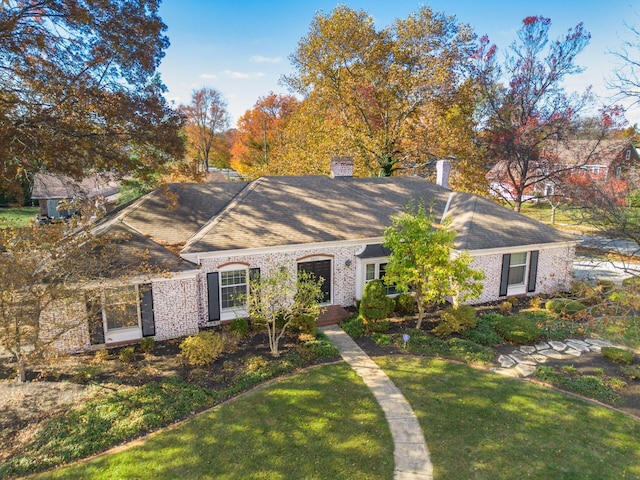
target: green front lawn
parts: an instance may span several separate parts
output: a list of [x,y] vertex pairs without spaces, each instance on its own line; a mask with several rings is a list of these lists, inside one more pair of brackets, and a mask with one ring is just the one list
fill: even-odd
[[[38,478],[106,478],[327,479],[388,479],[393,477],[393,447],[384,416],[371,394],[356,374],[346,364],[334,364],[303,372],[253,392],[172,429],[154,435],[140,444],[122,451],[48,473]],[[423,428],[438,480],[495,479],[611,479],[640,478],[640,423],[626,416],[531,383],[504,377],[456,363],[419,357],[392,356],[376,358],[378,363],[402,391],[412,406]]]
[[217,408],[179,426],[150,437],[140,445],[84,463],[57,470],[38,478],[111,479],[115,478],[252,479],[388,479],[393,477],[393,445],[383,412],[361,379],[345,363],[316,368],[279,381]]
[[[556,210],[555,219],[555,226],[559,228],[567,228],[585,233],[593,233],[598,230],[584,222],[580,222],[577,215],[573,215],[570,211],[562,207]],[[524,203],[521,207],[521,213],[542,223],[551,224],[551,206],[545,202],[541,202],[537,204],[529,203]]]
[[32,222],[39,211],[39,207],[16,207],[14,208],[0,208],[0,228],[29,226],[28,225]]
[[375,359],[400,389],[412,406],[423,428],[434,466],[434,477],[439,480],[555,479],[595,480],[640,478],[640,422],[623,415],[528,382],[503,377],[458,364],[424,358],[395,356]]

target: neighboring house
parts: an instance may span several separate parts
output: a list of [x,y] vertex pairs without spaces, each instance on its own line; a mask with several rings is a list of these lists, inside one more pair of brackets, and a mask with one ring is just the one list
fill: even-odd
[[90,202],[94,208],[107,210],[115,203],[120,187],[120,182],[111,174],[95,174],[84,177],[80,182],[66,176],[46,173],[35,173],[31,198],[38,201],[40,210],[39,215],[43,217],[54,218],[66,218],[72,215],[76,211],[70,211],[60,208],[61,202],[77,203]]
[[[499,300],[508,295],[535,295],[567,290],[572,278],[575,237],[537,222],[481,197],[452,191],[418,177],[352,178],[353,163],[339,157],[332,164],[332,176],[265,177],[249,182],[169,185],[166,189],[157,190],[105,218],[96,229],[96,233],[117,232],[130,234],[121,247],[147,252],[149,260],[164,273],[130,277],[127,284],[106,284],[91,295],[93,306],[100,301],[101,307],[85,330],[71,332],[59,347],[68,351],[87,350],[93,345],[115,345],[149,336],[161,340],[194,334],[204,327],[217,326],[247,314],[240,299],[248,290],[249,279],[257,273],[268,275],[275,268],[288,268],[293,272],[304,270],[323,277],[324,306],[353,306],[361,297],[366,283],[384,275],[388,252],[382,247],[384,229],[390,224],[392,215],[400,213],[408,202],[424,200],[438,219],[448,218],[456,231],[455,250],[469,252],[473,258],[473,267],[485,271],[484,290],[477,303]],[[438,170],[439,182],[446,184],[447,168]]]
[[[631,140],[602,140],[598,142],[593,140],[572,140],[572,141],[556,143],[553,147],[541,151],[540,160],[537,164],[532,166],[531,175],[542,180],[539,184],[525,192],[524,201],[556,194],[558,182],[562,182],[562,178],[553,180],[544,180],[555,172],[578,173],[585,174],[594,180],[624,180],[637,171],[640,164],[640,155]],[[500,197],[511,199],[511,188],[506,171],[507,162],[499,161],[493,166],[488,175],[492,191]]]

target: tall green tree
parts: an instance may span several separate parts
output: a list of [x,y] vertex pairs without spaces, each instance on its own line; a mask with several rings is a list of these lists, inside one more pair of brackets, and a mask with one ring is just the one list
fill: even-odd
[[[488,153],[497,165],[491,172],[493,185],[499,186],[494,192],[513,205],[515,211],[519,211],[526,194],[531,194],[534,188],[565,172],[566,168],[557,168],[555,159],[542,156],[541,151],[550,149],[573,136],[581,112],[592,100],[588,92],[583,95],[565,93],[562,83],[567,76],[583,71],[575,62],[575,58],[588,44],[590,36],[581,23],[570,29],[564,37],[554,41],[549,40],[550,19],[539,16],[532,16],[525,19],[502,63],[498,62],[496,46],[491,44],[486,36],[481,39],[480,46],[474,57],[476,63],[478,84],[481,90],[483,122],[486,126],[484,140]],[[581,165],[572,165],[567,168],[575,168]]]
[[455,253],[453,244],[456,233],[445,225],[437,225],[423,204],[407,205],[405,211],[393,217],[391,225],[384,231],[384,246],[392,250],[385,271],[385,283],[394,284],[399,291],[410,292],[415,298],[418,309],[417,328],[420,328],[425,315],[425,309],[430,305],[442,304],[450,297],[455,307],[460,302],[479,297],[483,287],[481,281],[484,277],[484,273],[470,267],[472,259],[468,253]]
[[348,140],[348,153],[356,154],[369,174],[390,175],[401,167],[402,162],[424,161],[412,155],[411,135],[418,127],[427,128],[420,120],[425,113],[423,107],[436,98],[442,102],[448,102],[467,76],[466,63],[473,49],[474,34],[469,26],[458,23],[455,17],[435,12],[430,7],[423,7],[405,19],[398,19],[390,26],[380,30],[376,29],[373,18],[364,11],[355,11],[341,4],[328,15],[318,13],[311,23],[308,35],[301,40],[291,59],[295,72],[283,80],[293,91],[323,106],[327,117],[338,118]]
[[156,70],[170,42],[164,34],[166,27],[158,15],[159,0],[35,0],[19,1],[9,0],[0,5],[0,184],[10,185],[40,170],[80,177],[89,169],[123,171],[153,169],[172,157],[182,158],[184,145],[179,135],[182,120],[162,96],[165,90]]

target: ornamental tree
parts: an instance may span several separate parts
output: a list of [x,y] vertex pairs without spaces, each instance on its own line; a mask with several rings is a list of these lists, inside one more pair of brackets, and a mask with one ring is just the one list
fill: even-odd
[[115,244],[105,237],[98,238],[87,231],[68,233],[68,225],[60,224],[0,229],[0,348],[11,354],[17,366],[17,379],[25,382],[27,367],[32,363],[56,354],[55,343],[87,322],[87,315],[93,313],[77,306],[85,304],[83,289],[89,283],[102,276],[108,276],[114,267]]
[[470,267],[472,259],[468,253],[455,253],[453,244],[456,233],[446,225],[437,225],[422,204],[415,205],[409,204],[403,212],[393,217],[391,225],[384,230],[384,246],[391,250],[385,272],[385,283],[394,284],[399,291],[410,292],[415,298],[418,309],[417,328],[420,328],[425,315],[425,309],[430,305],[442,304],[450,298],[455,308],[460,302],[479,297],[482,292],[484,273]]
[[279,342],[290,325],[303,317],[318,317],[320,312],[319,303],[323,297],[321,286],[323,279],[317,279],[310,273],[299,271],[297,275],[285,266],[280,266],[272,270],[269,275],[260,275],[250,281],[250,287],[246,299],[247,310],[252,321],[266,329],[268,335],[270,352],[273,357],[280,357]]
[[494,184],[501,186],[494,192],[513,205],[515,211],[519,211],[527,193],[565,170],[579,167],[575,165],[558,168],[540,153],[545,149],[553,149],[553,143],[564,142],[572,135],[581,111],[591,100],[589,91],[580,96],[565,93],[562,83],[566,76],[583,71],[575,62],[575,58],[588,44],[590,36],[581,23],[568,31],[565,37],[549,42],[550,19],[539,16],[526,17],[517,35],[519,39],[511,45],[502,64],[498,63],[496,46],[490,44],[488,37],[481,37],[479,50],[473,56],[482,99],[482,120],[486,127],[484,139],[487,150],[497,166],[492,172]]

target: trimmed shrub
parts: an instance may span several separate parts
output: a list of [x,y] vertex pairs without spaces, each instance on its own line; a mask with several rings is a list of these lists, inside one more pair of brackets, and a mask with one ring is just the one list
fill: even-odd
[[374,333],[376,334],[372,335],[372,340],[379,346],[390,346],[392,343],[392,338],[390,335],[383,333]]
[[457,308],[450,307],[444,312],[438,325],[433,329],[433,333],[438,336],[447,336],[453,333],[459,333],[474,328],[477,324],[477,319],[475,309],[468,305],[462,305]]
[[179,347],[183,356],[189,364],[193,365],[202,366],[210,364],[220,356],[224,350],[224,341],[220,334],[210,331],[201,331],[197,335],[188,337],[180,343]]
[[302,345],[300,348],[302,355],[309,360],[324,358],[329,358],[338,356],[339,354],[337,347],[328,340],[322,339],[314,339]]
[[399,315],[404,316],[413,314],[415,310],[415,300],[413,295],[403,293],[396,296],[395,301],[395,312]]
[[622,371],[622,374],[626,377],[632,380],[640,380],[640,365],[625,365],[621,367]]
[[546,310],[550,311],[557,314],[573,315],[581,311],[587,309],[585,305],[578,301],[565,298],[556,298],[550,300],[546,302],[545,306]]
[[542,299],[539,297],[535,296],[529,298],[529,307],[533,309],[537,309],[541,308],[542,303]]
[[155,341],[153,337],[146,337],[142,339],[140,343],[140,347],[143,352],[148,353],[152,352],[155,346]]
[[519,304],[519,301],[517,297],[511,296],[506,299],[507,302],[511,303],[511,305],[515,307],[516,306]]
[[542,331],[538,326],[534,315],[520,314],[507,317],[503,317],[496,322],[495,327],[497,333],[506,341],[518,344],[523,344],[530,343],[538,339],[542,336]]
[[347,319],[340,323],[340,327],[352,338],[357,338],[361,337],[365,335],[365,329],[363,320],[361,316],[356,316],[351,318]]
[[495,324],[492,315],[499,315],[497,314],[489,314],[478,318],[476,327],[462,332],[462,336],[466,339],[484,346],[493,346],[501,344],[503,341],[496,331],[494,326]]
[[132,346],[128,347],[125,347],[120,350],[119,356],[119,360],[124,363],[128,363],[132,362],[135,358],[135,348]]
[[317,328],[317,324],[316,322],[317,318],[311,315],[301,315],[292,320],[292,321],[288,329],[293,333],[303,334],[304,333],[315,336],[315,333]]
[[630,365],[633,361],[634,357],[634,353],[621,348],[615,347],[602,347],[601,352],[604,357],[616,363]]
[[365,330],[369,333],[385,333],[389,330],[391,322],[388,320],[381,320],[371,323],[365,323]]
[[229,325],[229,332],[237,332],[242,337],[246,337],[249,332],[249,321],[245,318],[234,318]]
[[501,313],[509,313],[512,311],[513,307],[514,306],[510,303],[512,302],[505,301],[501,303],[500,303],[498,307]]
[[371,323],[385,319],[392,313],[394,306],[394,302],[392,298],[387,297],[384,285],[381,280],[375,280],[368,282],[365,286],[363,296],[360,303],[359,312],[360,315],[366,323]]

